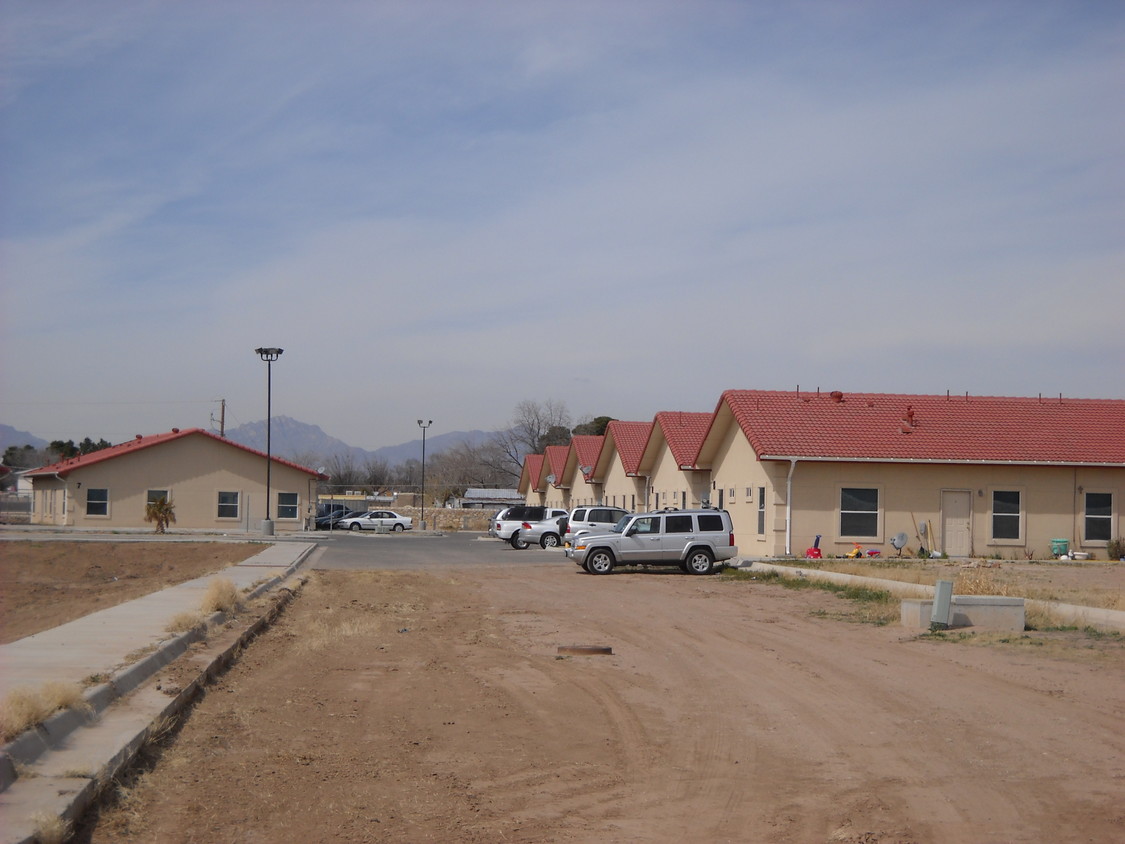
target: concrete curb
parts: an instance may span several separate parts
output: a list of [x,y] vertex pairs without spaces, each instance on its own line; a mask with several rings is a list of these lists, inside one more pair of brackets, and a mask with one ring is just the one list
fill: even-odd
[[[88,689],[84,694],[84,707],[59,711],[40,724],[30,728],[0,749],[0,793],[5,792],[18,778],[16,765],[32,764],[48,751],[59,748],[70,734],[79,728],[95,724],[107,708],[131,693],[185,653],[191,645],[204,639],[204,630],[197,628],[160,642],[152,653],[115,673],[108,681]],[[297,571],[317,546],[311,545],[300,553],[282,573],[264,581],[245,595],[248,600],[256,599],[288,579]],[[220,611],[203,620],[205,625],[226,624],[227,616]],[[270,611],[270,621],[277,614]]]
[[[177,715],[190,705],[202,687],[230,665],[249,642],[275,621],[297,594],[296,590],[282,586],[271,605],[242,631],[230,638],[218,652],[209,655],[196,676],[162,706],[147,714],[143,724],[130,728],[119,736],[117,749],[102,762],[96,774],[82,777],[69,773],[37,777],[27,783],[30,793],[23,802],[32,802],[43,810],[41,814],[58,816],[72,824],[80,819],[98,797],[105,784],[113,781],[135,758],[163,722]],[[40,739],[37,756],[47,749],[57,749],[60,741],[79,727],[97,724],[101,713],[86,712],[67,719],[68,713],[60,713],[56,724],[49,729],[47,723],[29,731]],[[22,819],[8,818],[0,840],[5,844],[34,844],[36,837],[33,815]],[[133,691],[173,661],[154,654],[142,661],[148,668],[147,675],[133,666],[121,673],[130,675],[125,684],[133,684]],[[175,637],[176,646],[160,648],[165,652],[182,654],[190,644],[203,638],[199,631]],[[105,690],[115,685],[120,675],[90,693],[113,703],[126,695],[114,689],[110,694]],[[295,573],[302,559],[290,566],[285,576],[271,579],[272,587]],[[216,613],[207,621],[225,623],[225,613]],[[5,758],[2,767],[16,773],[12,760]],[[34,749],[36,744],[33,739],[28,746]],[[269,588],[264,583],[258,590]]]
[[[861,585],[884,590],[898,596],[912,598],[933,598],[935,587],[899,581],[846,574],[796,566],[784,566],[755,561],[739,566],[739,570],[764,571],[776,572],[786,577],[813,579],[844,585]],[[1078,625],[1125,633],[1125,611],[1114,610],[1033,599],[1025,599],[1026,606],[1046,611],[1063,620]]]

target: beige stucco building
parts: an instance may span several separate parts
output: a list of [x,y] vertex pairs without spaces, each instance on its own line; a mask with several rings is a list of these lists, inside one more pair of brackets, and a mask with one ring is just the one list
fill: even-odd
[[[733,390],[724,392],[712,414],[661,413],[650,423],[611,421],[592,470],[583,477],[584,495],[600,495],[595,502],[634,510],[711,505],[730,511],[744,556],[802,556],[818,539],[824,554],[844,554],[856,546],[888,556],[897,553],[891,539],[904,533],[907,545],[954,556],[1045,557],[1063,540],[1069,549],[1103,557],[1109,539],[1122,536],[1121,503],[1125,488],[1125,401],[931,395],[815,393]],[[570,475],[571,501],[562,506],[574,506],[575,479]],[[550,494],[543,483],[537,504]],[[540,484],[547,472],[539,462]]]
[[[144,521],[146,502],[163,496],[175,506],[175,528],[234,532],[259,531],[266,514],[266,455],[201,429],[173,429],[170,433],[138,437],[128,442],[28,472],[33,484],[32,524],[104,529],[153,527]],[[270,464],[270,515],[278,531],[304,530],[315,511],[317,482],[327,478],[312,470],[275,457]]]

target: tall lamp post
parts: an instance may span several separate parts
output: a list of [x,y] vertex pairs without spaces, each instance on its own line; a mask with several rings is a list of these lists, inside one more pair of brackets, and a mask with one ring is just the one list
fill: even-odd
[[267,457],[265,518],[262,524],[262,533],[268,536],[274,534],[274,525],[270,517],[271,474],[272,464],[271,448],[272,386],[272,363],[276,361],[284,351],[280,348],[262,348],[254,350],[267,364]]
[[422,481],[420,530],[424,531],[426,527],[424,516],[425,486],[425,452],[426,432],[429,426],[432,425],[433,420],[424,421],[418,418],[417,423],[422,430],[422,468],[421,473]]

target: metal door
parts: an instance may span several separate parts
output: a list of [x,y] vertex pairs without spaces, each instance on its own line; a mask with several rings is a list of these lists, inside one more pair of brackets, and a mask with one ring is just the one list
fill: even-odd
[[943,490],[941,495],[942,529],[942,550],[951,557],[963,557],[970,556],[972,552],[971,519],[972,494],[970,490]]

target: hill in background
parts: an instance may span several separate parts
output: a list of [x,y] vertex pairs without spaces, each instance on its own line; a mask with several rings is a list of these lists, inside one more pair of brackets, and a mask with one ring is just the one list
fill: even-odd
[[[272,454],[291,460],[313,454],[325,461],[336,455],[349,456],[360,463],[372,458],[385,460],[392,467],[408,460],[421,458],[421,437],[401,444],[382,447],[372,451],[350,445],[324,432],[319,426],[301,422],[286,416],[273,417],[270,434]],[[475,430],[464,432],[451,432],[426,437],[427,458],[464,443],[478,445],[493,437],[494,433]],[[262,420],[241,425],[226,432],[227,438],[243,445],[264,451],[266,447],[266,421]]]
[[[396,466],[408,460],[421,458],[421,437],[401,444],[382,447],[373,451],[350,445],[326,433],[318,426],[302,422],[286,416],[273,417],[271,429],[271,452],[278,457],[299,461],[309,457],[326,462],[335,455],[349,456],[356,462],[361,464],[372,458],[384,460],[390,466]],[[464,443],[478,445],[493,437],[495,433],[472,430],[430,435],[426,438],[427,458]],[[266,421],[262,420],[245,424],[226,430],[226,437],[234,442],[264,451],[266,450]],[[28,444],[37,449],[45,448],[49,442],[30,433],[0,423],[0,452],[11,446],[21,447]]]

